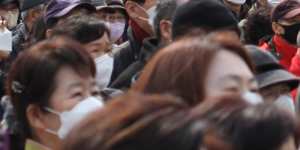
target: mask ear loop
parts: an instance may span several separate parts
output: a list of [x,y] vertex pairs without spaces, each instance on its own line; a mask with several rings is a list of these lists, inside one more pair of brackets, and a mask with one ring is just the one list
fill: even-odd
[[[56,111],[50,108],[46,107],[43,109],[45,110],[56,115],[61,116],[59,115],[61,114]],[[45,131],[51,134],[59,137],[57,132],[50,129],[45,129]]]
[[60,116],[60,113],[50,108],[47,107],[43,109],[45,109],[45,110],[56,115]]
[[45,131],[53,135],[58,136],[57,132],[54,131],[50,129],[45,129]]

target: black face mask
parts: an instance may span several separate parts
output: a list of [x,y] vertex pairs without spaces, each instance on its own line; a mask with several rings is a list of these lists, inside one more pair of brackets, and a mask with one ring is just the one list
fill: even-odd
[[296,45],[297,41],[297,36],[300,29],[300,23],[298,23],[293,25],[287,26],[283,26],[284,30],[285,30],[285,34],[282,35],[283,38],[291,44]]

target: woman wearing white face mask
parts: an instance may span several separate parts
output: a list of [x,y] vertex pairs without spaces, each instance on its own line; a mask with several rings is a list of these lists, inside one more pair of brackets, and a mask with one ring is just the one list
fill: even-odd
[[109,29],[104,22],[100,21],[96,17],[80,16],[72,16],[74,17],[67,18],[64,23],[61,23],[58,27],[54,28],[52,36],[62,35],[71,37],[73,39],[79,42],[83,45],[85,49],[93,58],[95,62],[96,66],[96,80],[98,85],[101,90],[107,87],[109,83],[111,76],[113,68],[113,58],[110,53],[112,45],[111,44],[110,33]]
[[92,59],[86,51],[78,44],[70,40],[63,38],[55,38],[41,43],[40,43],[21,54],[16,60],[12,67],[8,76],[7,87],[7,91],[8,95],[11,99],[16,114],[18,126],[18,136],[22,139],[21,143],[26,142],[26,149],[35,146],[53,149],[60,145],[61,141],[69,131],[90,113],[103,107],[103,102],[100,96],[100,93],[95,80],[96,69]]

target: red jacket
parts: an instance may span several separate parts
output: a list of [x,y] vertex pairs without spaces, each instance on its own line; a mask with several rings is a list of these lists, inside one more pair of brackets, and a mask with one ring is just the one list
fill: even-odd
[[276,35],[272,37],[272,40],[273,46],[269,44],[272,42],[267,43],[263,43],[260,47],[269,51],[273,51],[274,48],[276,52],[279,53],[279,58],[280,56],[279,62],[285,69],[289,70],[291,66],[293,57],[294,57],[297,51],[297,47],[294,47],[296,46],[290,44],[281,37]]
[[[263,43],[260,47],[266,50],[271,51],[272,51],[272,48],[275,48],[276,52],[279,53],[280,58],[279,62],[285,69],[299,77],[300,77],[300,55],[297,54],[297,47],[292,45],[287,42],[282,38],[279,36],[275,35],[272,40],[273,44],[274,44],[273,47],[268,43]],[[295,90],[292,92],[292,96],[294,97],[295,100],[297,90]]]

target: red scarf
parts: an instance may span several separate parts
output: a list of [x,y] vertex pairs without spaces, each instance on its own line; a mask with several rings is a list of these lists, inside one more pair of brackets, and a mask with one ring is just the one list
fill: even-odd
[[[297,51],[297,47],[288,43],[288,42],[284,40],[281,36],[276,35],[274,36],[273,37],[273,42],[275,46],[276,50],[280,55],[280,57],[281,57],[279,61],[282,66],[288,70],[289,70],[291,63],[292,59],[295,55]],[[265,43],[260,46],[260,47],[264,49],[270,50],[271,46],[267,44],[269,43]]]
[[144,39],[150,36],[147,32],[142,29],[135,21],[131,20],[129,20],[129,24],[133,31],[133,35],[136,41],[140,44],[142,44]]

